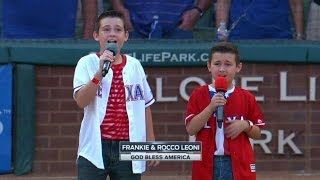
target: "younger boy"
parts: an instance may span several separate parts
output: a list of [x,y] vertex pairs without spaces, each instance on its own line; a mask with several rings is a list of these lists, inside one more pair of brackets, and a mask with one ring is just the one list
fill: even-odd
[[[256,179],[254,153],[250,143],[249,138],[258,139],[261,135],[260,129],[265,126],[263,116],[253,94],[239,87],[235,87],[232,83],[236,74],[239,73],[242,67],[240,60],[238,49],[230,43],[226,42],[222,42],[217,44],[212,48],[207,66],[212,78],[212,84],[210,84],[199,87],[192,92],[188,104],[185,119],[186,128],[189,135],[196,135],[196,141],[202,141],[202,161],[193,161],[192,174],[192,180],[215,180],[219,179],[228,180],[252,180]],[[227,81],[228,89],[224,96],[216,91],[214,86],[214,82],[217,77],[224,77]],[[224,111],[223,124],[221,128],[217,127],[216,112],[218,106],[224,106]]]

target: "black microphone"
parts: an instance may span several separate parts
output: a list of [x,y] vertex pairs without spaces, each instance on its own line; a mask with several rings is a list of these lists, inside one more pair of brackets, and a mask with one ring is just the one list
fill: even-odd
[[[222,77],[217,77],[215,80],[215,88],[217,92],[218,93],[223,95],[224,97],[226,90],[227,92],[227,82],[226,78]],[[219,106],[218,105],[216,114],[217,116],[217,120],[218,126],[221,130],[222,126],[224,114],[223,109],[225,107],[221,106]]]
[[[108,41],[106,49],[112,52],[113,54],[114,57],[117,53],[117,46],[116,41]],[[102,74],[103,77],[105,77],[105,76],[108,72],[111,66],[111,62],[107,60],[106,60],[103,65]]]

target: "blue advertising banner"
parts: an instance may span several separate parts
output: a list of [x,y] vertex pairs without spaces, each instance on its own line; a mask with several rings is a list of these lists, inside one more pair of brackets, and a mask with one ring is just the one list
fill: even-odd
[[13,76],[12,71],[12,67],[11,63],[6,65],[0,65],[0,174],[10,173],[11,172],[11,168],[12,146],[12,90],[13,92],[12,86],[12,82]]

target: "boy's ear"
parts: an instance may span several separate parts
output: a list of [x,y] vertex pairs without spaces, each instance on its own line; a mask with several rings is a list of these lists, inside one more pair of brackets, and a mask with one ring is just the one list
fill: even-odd
[[97,32],[94,31],[93,34],[93,38],[97,41],[99,41],[98,35],[99,36]]
[[237,69],[236,70],[238,74],[241,70],[242,68],[242,63],[240,63],[237,65]]
[[211,71],[211,65],[208,61],[207,66],[207,68],[210,73]]
[[129,31],[126,31],[125,35],[126,39],[125,37],[125,43],[129,38]]

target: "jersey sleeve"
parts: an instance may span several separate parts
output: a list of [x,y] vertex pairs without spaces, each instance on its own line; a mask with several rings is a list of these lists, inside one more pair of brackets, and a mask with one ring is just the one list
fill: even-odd
[[249,100],[250,104],[250,113],[251,111],[249,118],[253,123],[255,125],[262,129],[265,128],[265,123],[263,115],[258,103],[257,102],[254,96],[252,95],[251,95]]
[[149,84],[147,80],[147,77],[143,68],[141,64],[139,62],[140,71],[142,79],[143,87],[145,95],[145,107],[147,107],[151,105],[155,102],[155,99],[154,99],[152,91]]
[[75,69],[73,83],[73,96],[75,99],[75,95],[78,90],[85,85],[90,81],[90,79],[87,68],[86,67],[85,59],[84,57],[79,60]]
[[145,106],[147,107],[151,105],[155,102],[155,100],[153,96],[153,94],[149,85],[147,81],[147,77],[145,76],[143,80],[144,87],[145,93],[145,101],[146,99]]
[[196,89],[192,92],[187,105],[187,110],[185,116],[185,125],[187,126],[193,118],[195,116],[201,112],[200,109],[200,105],[198,100],[200,99],[202,99],[198,96],[202,93],[198,90],[200,89]]

